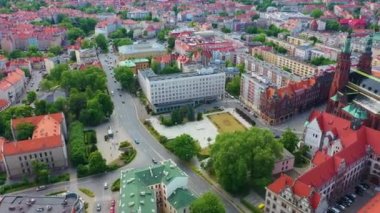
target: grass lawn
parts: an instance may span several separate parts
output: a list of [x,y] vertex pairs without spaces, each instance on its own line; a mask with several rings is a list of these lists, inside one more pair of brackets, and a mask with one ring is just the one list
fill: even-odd
[[208,117],[218,129],[219,133],[233,132],[238,131],[243,131],[247,129],[232,115],[228,112],[222,112],[224,113],[211,114],[213,115],[208,115]]

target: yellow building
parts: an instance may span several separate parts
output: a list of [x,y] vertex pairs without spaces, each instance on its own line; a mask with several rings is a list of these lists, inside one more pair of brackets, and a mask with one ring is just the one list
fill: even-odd
[[252,54],[253,56],[258,55],[262,56],[263,60],[269,63],[271,63],[285,70],[289,71],[294,74],[304,77],[314,76],[317,72],[318,71],[317,67],[312,65],[288,56],[275,54],[271,50],[271,48],[265,47],[256,47],[252,49]]

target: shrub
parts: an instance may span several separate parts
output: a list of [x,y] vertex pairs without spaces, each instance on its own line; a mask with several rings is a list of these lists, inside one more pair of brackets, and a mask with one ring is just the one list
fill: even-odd
[[111,187],[111,191],[114,192],[119,191],[120,187],[120,178],[118,178],[118,179],[114,181]]
[[83,165],[82,164],[78,165],[77,170],[77,176],[79,177],[83,177],[89,175],[89,170],[87,165]]
[[86,188],[79,188],[80,191],[85,194],[89,197],[94,198],[92,197],[96,197],[95,196],[94,192],[93,192],[90,190]]

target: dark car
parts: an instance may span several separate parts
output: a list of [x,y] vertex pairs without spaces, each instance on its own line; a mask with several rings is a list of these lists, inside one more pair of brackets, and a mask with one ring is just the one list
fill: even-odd
[[135,141],[134,139],[135,144],[140,144],[140,142],[139,141],[135,139]]
[[346,196],[352,200],[355,201],[356,199],[356,195],[352,194],[347,194]]
[[368,190],[370,187],[367,183],[361,183],[360,185],[363,187]]
[[152,162],[155,164],[159,163],[154,159],[152,159]]

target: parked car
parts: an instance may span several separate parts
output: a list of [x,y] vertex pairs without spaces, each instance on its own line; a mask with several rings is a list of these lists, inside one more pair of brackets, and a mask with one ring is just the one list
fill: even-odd
[[343,205],[338,204],[335,208],[336,208],[343,211],[344,210],[347,208]]
[[351,193],[346,195],[346,197],[347,195],[350,199],[355,201],[356,199],[356,195],[354,193]]
[[360,183],[362,184],[358,184],[360,185],[366,189],[368,190],[370,187],[367,183]]
[[354,200],[356,199],[349,196],[350,195],[345,195],[344,198],[350,200],[352,202],[356,201]]
[[38,186],[36,189],[36,191],[41,191],[46,189],[47,187],[44,185],[40,185],[42,186]]
[[104,189],[108,189],[108,183],[106,181],[104,184]]
[[101,211],[101,205],[102,204],[98,203],[97,202],[96,209],[98,212]]
[[159,163],[154,159],[152,157],[152,162],[155,164]]
[[138,140],[134,139],[135,144],[140,144],[140,142]]

